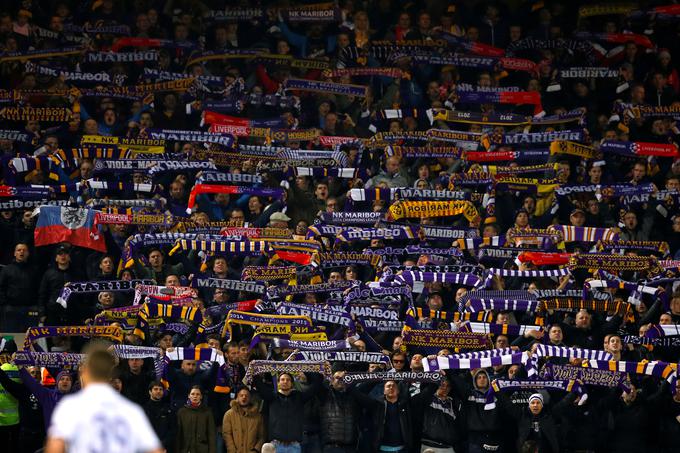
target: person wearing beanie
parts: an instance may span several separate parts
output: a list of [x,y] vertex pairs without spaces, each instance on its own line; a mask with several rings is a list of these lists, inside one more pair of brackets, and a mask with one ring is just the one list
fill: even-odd
[[502,409],[517,422],[518,434],[516,441],[518,450],[526,441],[533,441],[538,444],[540,453],[557,453],[561,452],[557,424],[555,419],[563,413],[568,405],[574,403],[576,393],[569,394],[560,400],[551,411],[545,409],[546,398],[543,393],[534,393],[529,396],[528,405],[523,408],[513,404],[506,395],[500,392],[497,397]]
[[32,376],[26,368],[19,369],[19,375],[23,383],[28,389],[38,400],[42,406],[45,428],[49,427],[53,412],[59,401],[66,395],[72,392],[73,388],[73,377],[69,371],[63,370],[58,373],[55,380],[57,388],[51,389],[45,387]]

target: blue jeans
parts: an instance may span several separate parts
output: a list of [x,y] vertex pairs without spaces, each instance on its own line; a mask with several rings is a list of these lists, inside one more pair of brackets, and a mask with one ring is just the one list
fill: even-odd
[[276,441],[272,441],[276,448],[276,453],[301,453],[301,448],[300,444],[296,442],[291,444],[284,445]]

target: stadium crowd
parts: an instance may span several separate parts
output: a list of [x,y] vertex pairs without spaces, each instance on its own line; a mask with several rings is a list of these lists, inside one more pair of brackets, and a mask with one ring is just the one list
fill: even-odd
[[[79,368],[86,345],[106,346],[119,360],[110,386],[143,409],[164,449],[176,453],[523,452],[677,452],[680,448],[680,389],[676,384],[680,347],[680,76],[680,6],[669,0],[623,3],[567,1],[342,0],[338,2],[190,0],[4,0],[0,10],[0,332],[26,333],[23,343],[10,335],[0,339],[0,432],[4,452],[36,452],[66,415],[59,400],[80,390]],[[126,433],[105,422],[89,429],[103,451],[116,451]]]

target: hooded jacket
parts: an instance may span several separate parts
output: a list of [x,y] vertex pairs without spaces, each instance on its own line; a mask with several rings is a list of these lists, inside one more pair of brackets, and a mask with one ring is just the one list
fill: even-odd
[[262,416],[255,405],[251,403],[245,407],[241,407],[236,400],[231,400],[231,407],[225,414],[223,418],[222,432],[225,444],[229,453],[251,453],[260,451],[264,442],[265,435],[264,428],[264,421]]
[[472,377],[471,381],[464,379],[459,375],[450,375],[454,385],[453,389],[457,396],[461,399],[467,422],[467,430],[472,441],[475,439],[483,439],[487,442],[500,444],[502,440],[503,421],[500,407],[489,410],[485,410],[487,389],[479,389],[476,385],[476,378],[478,374],[483,373],[488,377],[488,372],[483,369],[477,371]]

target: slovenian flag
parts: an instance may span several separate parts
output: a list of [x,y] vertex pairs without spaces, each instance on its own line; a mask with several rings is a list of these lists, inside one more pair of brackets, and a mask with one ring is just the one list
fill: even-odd
[[106,247],[104,237],[100,235],[94,225],[95,216],[98,211],[91,209],[74,208],[55,206],[42,206],[36,210],[39,215],[34,234],[35,246],[42,246],[64,242],[77,246],[88,248],[106,253]]

